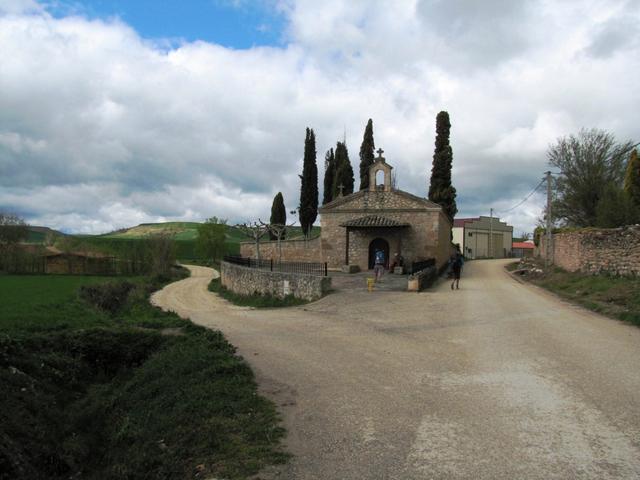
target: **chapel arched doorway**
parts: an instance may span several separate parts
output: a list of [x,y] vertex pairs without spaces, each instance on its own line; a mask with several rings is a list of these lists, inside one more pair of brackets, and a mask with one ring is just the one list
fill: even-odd
[[372,240],[369,246],[369,263],[368,268],[373,270],[375,263],[375,254],[377,250],[381,250],[384,252],[385,264],[385,268],[388,268],[389,264],[389,252],[390,250],[388,242],[382,238],[377,238]]

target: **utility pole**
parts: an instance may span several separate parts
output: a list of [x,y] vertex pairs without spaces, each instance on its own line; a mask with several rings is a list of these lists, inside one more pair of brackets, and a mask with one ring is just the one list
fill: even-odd
[[545,237],[546,241],[546,246],[545,267],[549,268],[551,264],[551,244],[552,228],[551,203],[552,199],[551,180],[551,171],[545,172],[547,183],[547,197],[546,220],[546,233]]
[[493,208],[490,208],[490,232],[488,246],[489,250],[488,255],[489,258],[493,258]]

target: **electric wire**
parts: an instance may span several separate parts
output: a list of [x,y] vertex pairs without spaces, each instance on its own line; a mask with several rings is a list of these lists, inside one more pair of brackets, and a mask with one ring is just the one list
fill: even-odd
[[546,180],[544,177],[539,184],[522,200],[517,204],[507,210],[495,211],[493,212],[502,214],[507,213],[515,209],[524,203],[536,193],[536,192],[540,187],[540,186],[544,184]]

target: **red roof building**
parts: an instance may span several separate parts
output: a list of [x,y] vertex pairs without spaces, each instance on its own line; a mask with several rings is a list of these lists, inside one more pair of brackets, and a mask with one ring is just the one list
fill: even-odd
[[524,242],[513,242],[512,247],[512,252],[513,256],[518,258],[527,257],[532,257],[534,253],[535,246],[534,242],[526,241]]

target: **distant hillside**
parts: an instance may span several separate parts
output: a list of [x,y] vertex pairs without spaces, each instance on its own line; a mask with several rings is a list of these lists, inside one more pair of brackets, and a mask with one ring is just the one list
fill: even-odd
[[64,236],[65,234],[56,230],[54,230],[48,227],[40,226],[28,226],[28,236],[26,241],[27,243],[40,244],[44,243],[46,236],[49,234],[57,236]]
[[[195,260],[199,258],[196,246],[197,234],[197,228],[202,223],[194,222],[166,222],[162,223],[147,223],[101,235],[92,235],[80,234],[71,236],[87,246],[91,246],[97,250],[117,255],[124,250],[132,248],[141,240],[153,234],[170,234],[176,241],[176,250],[177,258],[183,261]],[[252,241],[239,230],[233,226],[227,226],[226,237],[226,254],[238,255],[240,251],[240,242]],[[49,233],[59,236],[65,236],[64,234],[47,227],[29,227],[29,236],[27,242],[34,244],[43,244]],[[302,232],[300,227],[292,227],[287,238],[302,238]],[[320,227],[313,227],[312,237],[320,236]],[[269,237],[263,237],[263,241],[267,241]]]
[[[202,223],[194,222],[165,222],[163,223],[145,223],[134,227],[123,229],[99,236],[102,238],[127,239],[139,239],[154,234],[167,234],[171,235],[177,240],[193,240],[197,239],[197,228]],[[233,226],[228,226],[226,235],[228,243],[238,243],[250,240],[243,233]],[[302,232],[300,227],[292,227],[290,235],[291,238],[302,237]],[[318,236],[320,232],[320,227],[314,227],[312,231],[312,236]]]
[[105,238],[116,238],[137,239],[146,237],[153,234],[167,234],[172,236],[177,240],[193,240],[197,238],[197,227],[201,224],[196,222],[166,222],[162,223],[145,223],[134,227],[122,229],[99,236]]

